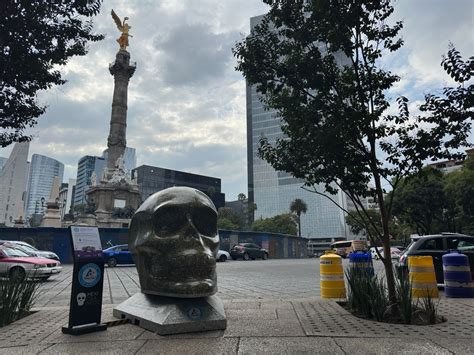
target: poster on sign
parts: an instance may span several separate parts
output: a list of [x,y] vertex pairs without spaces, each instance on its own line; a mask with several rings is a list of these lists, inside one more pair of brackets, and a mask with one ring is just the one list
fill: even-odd
[[101,324],[101,317],[103,285],[104,264],[99,231],[97,227],[81,226],[69,226],[73,258],[74,263],[68,327],[61,328],[63,333],[75,335],[93,332],[107,329],[106,325]]
[[79,259],[94,258],[102,258],[102,247],[101,245],[99,231],[97,227],[79,226],[71,226],[71,234],[74,253],[74,257]]

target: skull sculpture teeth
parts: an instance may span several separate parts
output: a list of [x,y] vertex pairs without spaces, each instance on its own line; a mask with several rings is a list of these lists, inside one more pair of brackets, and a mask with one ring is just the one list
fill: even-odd
[[217,211],[212,201],[205,194],[198,190],[186,187],[173,187],[156,193],[145,200],[131,220],[129,246],[136,264],[143,293],[172,297],[185,298],[205,297],[215,294],[217,290],[216,259],[219,243],[219,238],[217,228]]

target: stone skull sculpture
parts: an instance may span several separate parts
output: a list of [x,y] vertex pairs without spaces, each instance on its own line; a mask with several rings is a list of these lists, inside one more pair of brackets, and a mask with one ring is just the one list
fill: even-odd
[[158,192],[147,198],[134,215],[130,225],[129,246],[137,267],[142,293],[183,298],[205,297],[217,293],[216,256],[218,250],[219,240],[217,229],[217,211],[212,201],[205,194],[198,190],[186,187],[173,187]]

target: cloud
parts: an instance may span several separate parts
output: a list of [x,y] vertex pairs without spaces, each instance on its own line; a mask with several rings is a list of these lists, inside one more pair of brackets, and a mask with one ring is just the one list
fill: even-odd
[[[87,56],[73,58],[61,69],[68,83],[40,95],[39,100],[50,107],[31,132],[36,136],[30,147],[30,156],[35,153],[50,156],[65,164],[65,179],[76,176],[77,161],[84,155],[101,155],[107,144],[114,81],[108,69],[118,50],[116,40],[120,34],[110,16],[112,7],[120,17],[128,16],[132,27],[129,51],[138,68],[129,82],[127,143],[137,149],[137,163],[169,168],[221,178],[223,190],[229,200],[236,199],[238,193],[247,191],[245,83],[240,73],[234,71],[235,61],[231,53],[231,47],[249,31],[250,17],[266,13],[267,6],[260,0],[181,0],[139,0],[110,0],[103,3],[101,12],[94,20],[96,32],[105,34],[106,38],[100,42],[91,43]],[[473,6],[470,0],[443,1],[439,0],[400,0],[395,3],[396,11],[392,18],[405,20],[405,27],[402,34],[406,43],[401,50],[385,58],[383,64],[390,70],[401,75],[402,79],[390,92],[391,96],[407,95],[412,103],[417,103],[424,93],[450,82],[439,65],[442,54],[446,52],[449,40],[467,57],[472,54],[473,39],[470,35],[473,25],[472,12]],[[12,147],[0,150],[0,156],[8,156]]]
[[161,73],[165,84],[170,86],[193,85],[202,85],[224,77],[227,69],[232,58],[231,48],[233,44],[238,37],[238,32],[220,33],[213,33],[210,25],[206,24],[186,24],[175,28],[165,37],[161,36],[157,36],[154,42],[155,48],[162,53]]

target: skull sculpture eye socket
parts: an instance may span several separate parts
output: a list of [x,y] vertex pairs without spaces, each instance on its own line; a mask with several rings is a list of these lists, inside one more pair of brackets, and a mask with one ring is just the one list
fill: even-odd
[[164,238],[177,235],[175,234],[185,227],[188,222],[186,217],[185,209],[180,206],[163,206],[156,211],[154,215],[154,231],[156,236],[159,237]]

